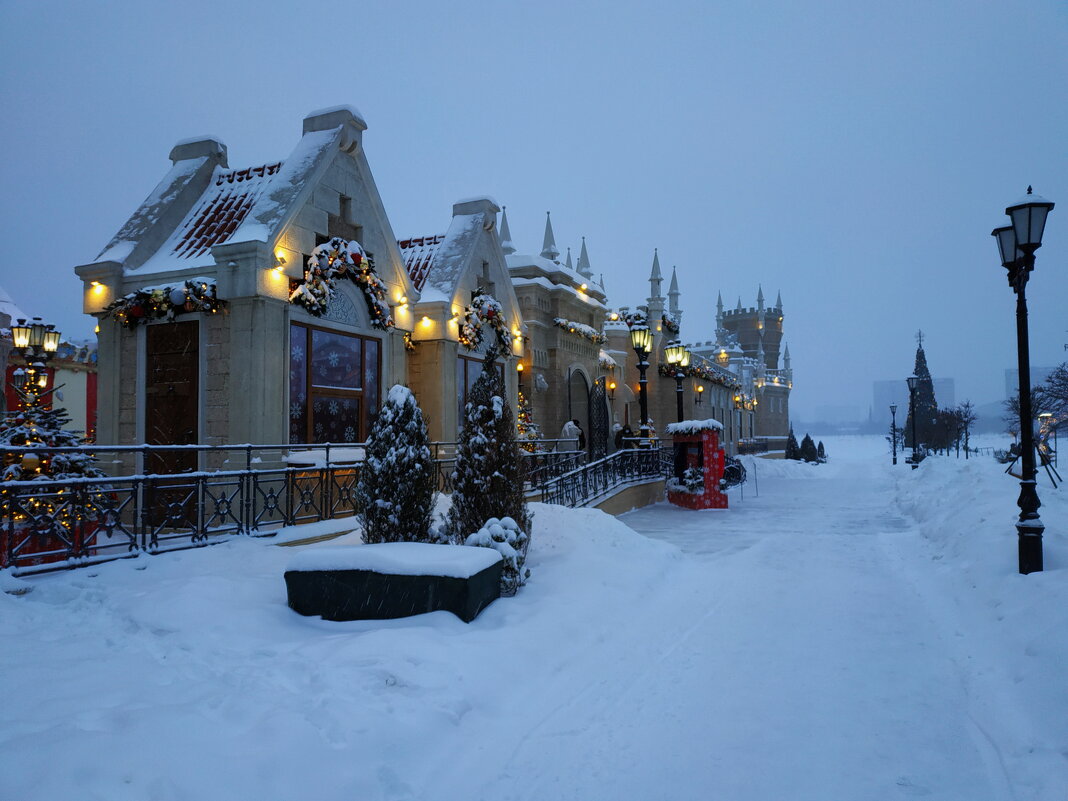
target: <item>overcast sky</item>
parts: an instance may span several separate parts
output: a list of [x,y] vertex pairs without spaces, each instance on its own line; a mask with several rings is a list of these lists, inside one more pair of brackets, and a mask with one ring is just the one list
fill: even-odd
[[75,265],[91,261],[168,169],[168,152],[176,140],[211,132],[227,143],[232,168],[285,158],[296,143],[307,111],[336,104],[355,105],[367,119],[366,152],[397,236],[444,232],[454,200],[486,193],[507,205],[513,238],[521,251],[538,252],[548,209],[561,251],[586,237],[594,272],[602,272],[612,305],[643,303],[654,246],[666,270],[678,265],[686,340],[712,337],[717,290],[728,305],[754,305],[759,283],[769,301],[781,290],[795,377],[793,416],[809,420],[820,405],[846,405],[868,415],[874,380],[903,378],[912,371],[916,330],[922,328],[932,374],[957,379],[956,397],[982,403],[1002,397],[1005,369],[1016,365],[1014,302],[989,233],[1028,186],[1056,203],[1029,287],[1032,365],[1053,365],[1068,358],[1068,10],[1065,2],[753,2],[647,3],[261,2],[0,2],[2,268],[0,283],[21,307],[72,334],[90,334],[93,320],[82,315]]

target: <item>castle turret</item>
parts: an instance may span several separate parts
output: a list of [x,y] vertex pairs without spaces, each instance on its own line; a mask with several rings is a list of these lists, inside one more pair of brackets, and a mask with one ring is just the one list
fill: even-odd
[[499,234],[501,244],[503,252],[507,255],[515,253],[516,249],[512,242],[506,212],[506,207],[502,207],[501,224]]
[[551,224],[550,214],[547,210],[547,216],[542,250],[540,255],[544,258],[555,261],[560,254],[555,242],[555,238]]
[[723,328],[724,307],[721,292],[717,292],[717,303],[716,326],[717,332]]
[[[585,237],[583,235],[577,266],[578,272],[585,277],[591,278],[593,273],[588,254],[585,241]],[[601,284],[603,287],[603,279]]]

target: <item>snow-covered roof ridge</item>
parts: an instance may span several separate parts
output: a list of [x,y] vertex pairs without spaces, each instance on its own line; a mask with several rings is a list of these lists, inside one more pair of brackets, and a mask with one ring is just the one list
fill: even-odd
[[9,294],[0,285],[0,313],[8,314],[13,322],[19,319],[30,319],[28,315],[19,308]]
[[699,433],[706,430],[722,431],[723,427],[722,423],[712,418],[702,420],[686,420],[675,423],[668,424],[665,428],[665,433],[671,435],[690,435]]

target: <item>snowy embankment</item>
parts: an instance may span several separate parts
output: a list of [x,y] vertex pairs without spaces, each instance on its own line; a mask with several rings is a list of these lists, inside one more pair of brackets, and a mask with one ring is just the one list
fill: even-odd
[[[826,440],[830,463],[818,466],[753,458],[745,491],[732,491],[729,511],[695,512],[661,504],[615,519],[596,511],[533,505],[532,579],[514,598],[495,601],[470,625],[444,611],[402,620],[335,623],[300,617],[287,608],[282,571],[297,551],[359,543],[358,534],[289,549],[254,539],[31,579],[33,591],[19,597],[0,593],[0,799],[149,799],[583,799],[890,799],[917,796],[965,801],[1039,801],[1061,797],[1068,782],[1068,591],[1068,497],[1041,479],[1047,573],[1016,575],[1014,515],[1017,486],[993,460],[930,459],[917,470],[891,466],[879,439]],[[339,523],[307,525],[300,534],[325,534]]]
[[[918,469],[898,472],[895,488],[897,506],[917,524],[933,569],[914,573],[917,589],[927,597],[929,608],[940,614],[954,660],[962,667],[975,723],[984,733],[1010,777],[1015,799],[1068,798],[1068,569],[1068,485],[1054,489],[1044,471],[1039,471],[1040,514],[1046,527],[1044,542],[1044,572],[1021,576],[1017,571],[1016,501],[1020,482],[1004,473],[1005,467],[988,457],[968,460],[929,458]],[[903,561],[912,558],[903,542],[897,553]]]
[[[32,580],[33,591],[18,597],[0,593],[0,665],[5,701],[0,707],[0,799],[98,799],[449,798],[448,791],[434,792],[435,777],[461,753],[487,748],[487,769],[508,756],[494,753],[492,743],[529,723],[526,692],[580,674],[614,651],[603,643],[640,618],[641,598],[655,594],[685,566],[676,548],[644,538],[604,513],[534,504],[533,581],[515,598],[494,602],[469,626],[445,611],[403,620],[332,623],[301,617],[287,608],[283,572],[295,549],[271,546],[267,540],[241,540],[204,549],[135,559]],[[356,534],[323,545],[359,542]]]

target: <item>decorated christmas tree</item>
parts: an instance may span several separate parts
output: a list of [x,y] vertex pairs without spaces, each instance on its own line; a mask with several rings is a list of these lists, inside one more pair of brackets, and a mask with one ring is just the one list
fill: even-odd
[[436,479],[424,418],[409,388],[396,384],[391,389],[370,431],[355,500],[359,518],[363,526],[363,540],[368,543],[408,541],[426,542],[431,540],[431,520]]
[[4,481],[51,480],[105,476],[95,465],[95,460],[91,455],[83,453],[51,453],[46,448],[80,446],[84,442],[79,433],[66,429],[72,420],[66,410],[49,406],[47,399],[51,392],[41,393],[32,377],[23,389],[15,389],[20,401],[20,409],[6,412],[0,422],[0,445],[9,450],[4,460],[2,477]]
[[537,443],[542,437],[540,427],[534,422],[531,407],[529,402],[520,390],[518,396],[516,427],[520,447],[529,452],[535,452],[539,449]]
[[[915,358],[914,374],[919,380],[915,396],[915,412],[916,416],[915,435],[920,445],[932,443],[937,433],[939,411],[935,397],[932,380],[922,343],[924,335],[920,331],[917,335],[918,345]],[[913,430],[912,409],[910,409],[905,426],[906,447],[918,447],[913,440]]]
[[502,593],[513,594],[524,581],[526,574],[523,565],[529,541],[531,516],[527,508],[523,485],[525,465],[516,436],[516,427],[506,396],[503,377],[495,364],[497,353],[496,348],[490,348],[486,355],[482,372],[469,393],[453,476],[452,503],[445,521],[445,531],[451,542],[493,547],[504,555],[506,564],[502,580]]

